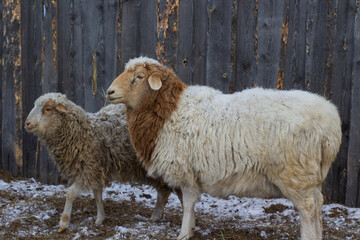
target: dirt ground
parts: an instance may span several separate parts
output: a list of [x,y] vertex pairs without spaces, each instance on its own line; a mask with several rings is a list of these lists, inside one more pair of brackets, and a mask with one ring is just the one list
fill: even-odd
[[[129,232],[124,235],[120,238],[114,238],[118,230],[119,226],[130,226],[135,224],[134,222],[137,216],[142,216],[149,218],[153,209],[145,206],[137,201],[129,201],[117,202],[107,199],[104,202],[104,206],[107,217],[101,227],[95,226],[94,221],[96,214],[96,208],[94,199],[90,196],[85,196],[81,197],[74,202],[71,223],[71,227],[66,231],[62,233],[57,233],[57,227],[59,219],[59,215],[63,209],[65,201],[65,195],[46,197],[40,195],[27,198],[17,192],[4,190],[6,191],[0,191],[0,217],[3,217],[3,210],[7,204],[25,204],[34,205],[36,209],[45,211],[54,208],[57,215],[44,220],[40,220],[33,216],[32,211],[24,212],[23,217],[16,219],[5,229],[0,230],[0,239],[105,239],[109,238],[116,239],[141,239]],[[273,214],[274,223],[271,221],[266,227],[258,225],[256,222],[245,222],[235,217],[234,219],[214,220],[214,216],[208,215],[198,211],[196,213],[196,223],[197,227],[193,239],[240,239],[244,240],[251,239],[299,239],[299,221],[292,219],[281,219],[280,223],[287,222],[287,224],[280,224],[278,223],[276,214],[285,210],[290,207],[279,204],[275,204],[264,210],[266,214]],[[149,233],[146,239],[173,239],[180,229],[182,212],[181,209],[167,209],[162,224],[162,229],[161,233],[155,231]],[[336,229],[328,227],[327,221],[324,221],[324,239],[360,239],[360,235],[353,236],[349,236],[349,229],[340,228]],[[26,232],[32,229],[47,229],[42,236],[41,233],[35,236],[26,236],[22,237],[17,234],[20,231]],[[0,173],[0,179],[6,182],[20,180],[24,180],[24,178],[15,178],[10,174],[1,170]],[[331,217],[346,217],[347,214],[345,210],[339,208],[334,210]],[[92,237],[88,235],[84,235],[81,230],[86,227],[96,234]],[[157,226],[158,223],[151,223],[146,227]],[[249,225],[249,228],[244,227],[238,228],[239,225],[245,226]],[[206,238],[201,231],[207,231]],[[145,193],[143,198],[150,198]],[[360,226],[359,219],[356,225]],[[41,186],[37,190],[41,191]],[[212,207],[216,208],[216,204]]]

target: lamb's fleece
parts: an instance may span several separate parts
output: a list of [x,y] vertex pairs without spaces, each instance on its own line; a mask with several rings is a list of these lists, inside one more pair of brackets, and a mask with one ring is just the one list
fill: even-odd
[[[151,59],[139,58],[131,60],[127,65],[124,72],[116,78],[108,90],[108,98],[113,103],[125,103],[127,107],[126,113],[131,140],[139,157],[150,176],[163,178],[169,186],[182,188],[184,215],[179,239],[187,239],[192,235],[195,224],[193,207],[201,193],[208,193],[212,195],[225,198],[231,195],[253,197],[284,196],[293,201],[300,212],[301,220],[301,239],[322,239],[321,209],[323,201],[321,188],[330,167],[338,152],[341,140],[341,121],[336,107],[322,97],[308,92],[296,90],[282,91],[258,88],[250,89],[228,95],[207,86],[187,86],[180,81],[173,71]],[[147,133],[150,125],[152,133]]]
[[112,105],[105,106],[98,113],[88,113],[68,99],[61,93],[48,93],[38,98],[26,121],[25,127],[27,131],[36,134],[46,146],[62,175],[73,183],[68,193],[63,214],[61,218],[59,231],[63,231],[69,226],[72,202],[81,191],[93,190],[98,209],[97,224],[101,224],[105,216],[101,200],[102,190],[110,181],[117,180],[117,181],[151,185],[158,190],[158,201],[152,217],[154,221],[159,220],[162,216],[164,206],[171,191],[163,182],[146,176],[146,172],[136,159],[136,155],[130,142],[125,117],[125,105]]

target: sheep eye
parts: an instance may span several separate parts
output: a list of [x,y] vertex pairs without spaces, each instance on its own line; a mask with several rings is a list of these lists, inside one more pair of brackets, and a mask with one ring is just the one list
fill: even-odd
[[45,108],[45,112],[51,112],[53,110],[50,108]]
[[141,75],[138,75],[137,78],[139,79],[143,79],[145,77]]

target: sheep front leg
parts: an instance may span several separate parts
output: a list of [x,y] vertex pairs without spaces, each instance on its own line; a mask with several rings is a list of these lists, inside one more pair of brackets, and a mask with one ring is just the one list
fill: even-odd
[[102,194],[103,190],[102,186],[97,187],[99,188],[93,189],[93,192],[97,207],[97,214],[96,225],[101,225],[104,219],[105,219],[105,214],[102,199]]
[[182,188],[181,191],[182,191],[183,199],[183,216],[181,230],[179,236],[178,235],[178,240],[186,240],[193,236],[193,231],[195,227],[195,221],[194,206],[196,202],[199,198],[200,194],[195,191],[191,189],[186,188]]
[[151,216],[150,221],[156,222],[157,221],[161,220],[163,216],[163,211],[166,204],[168,200],[169,195],[171,194],[171,190],[170,189],[160,188],[158,189],[157,190],[157,200],[154,211]]
[[59,227],[57,231],[59,232],[63,232],[64,231],[69,227],[71,214],[73,201],[78,197],[80,193],[80,188],[79,190],[76,186],[76,184],[73,184],[68,191],[66,196],[66,200],[64,209],[59,223]]

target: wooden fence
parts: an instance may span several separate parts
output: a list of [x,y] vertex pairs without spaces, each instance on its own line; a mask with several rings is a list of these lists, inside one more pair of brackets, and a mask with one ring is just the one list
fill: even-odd
[[209,85],[230,93],[250,87],[259,86],[282,89],[303,89],[323,95],[337,105],[341,114],[343,135],[341,149],[324,185],[326,200],[360,208],[360,20],[358,16],[359,0],[178,0],[1,0],[0,5],[0,46],[1,65],[0,69],[1,91],[0,117],[1,121],[1,167],[15,174],[35,177],[46,183],[59,183],[61,179],[47,153],[34,136],[24,131],[23,124],[37,97],[46,92],[57,91],[65,93],[69,98],[89,111],[94,112],[104,105],[104,92],[129,59],[142,55],[156,58],[174,70],[185,83]]

